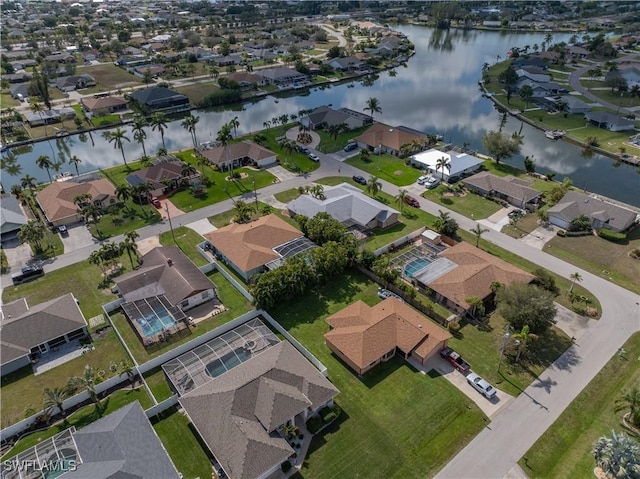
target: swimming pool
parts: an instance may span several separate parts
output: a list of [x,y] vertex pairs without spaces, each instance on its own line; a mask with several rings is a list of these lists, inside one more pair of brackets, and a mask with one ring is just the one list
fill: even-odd
[[425,258],[417,258],[407,263],[404,268],[404,273],[406,277],[411,278],[418,272],[423,269],[432,262]]
[[171,305],[163,295],[160,295],[122,304],[124,312],[143,340],[152,339],[160,333],[170,331],[175,332],[175,328],[181,319],[185,317],[184,313],[178,308]]
[[252,357],[252,353],[250,351],[243,348],[238,348],[233,351],[226,354],[220,358],[208,363],[206,367],[207,373],[213,378],[217,377]]

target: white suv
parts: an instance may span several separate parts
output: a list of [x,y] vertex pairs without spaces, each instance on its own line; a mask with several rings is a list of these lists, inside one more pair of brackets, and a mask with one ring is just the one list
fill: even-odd
[[490,399],[496,394],[496,389],[480,376],[474,373],[469,373],[466,378],[468,383],[487,398]]

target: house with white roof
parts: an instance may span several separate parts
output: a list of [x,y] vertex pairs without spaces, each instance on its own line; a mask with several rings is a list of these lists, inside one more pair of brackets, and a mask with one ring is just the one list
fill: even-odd
[[[480,170],[483,162],[483,160],[467,153],[459,153],[452,150],[447,152],[432,149],[427,151],[416,154],[410,157],[411,163],[419,168],[427,171],[446,181],[451,177],[458,177],[475,172]],[[440,158],[445,158],[450,168],[436,169],[436,166]]]

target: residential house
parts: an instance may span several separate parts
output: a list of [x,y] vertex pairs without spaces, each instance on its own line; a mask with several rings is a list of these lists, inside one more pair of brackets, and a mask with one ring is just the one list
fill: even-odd
[[17,199],[11,195],[0,195],[0,240],[3,245],[7,242],[17,239],[17,234],[21,227],[27,223],[27,221]]
[[523,81],[529,80],[536,83],[545,83],[551,81],[552,77],[550,75],[542,73],[533,73],[529,72],[529,67],[526,69],[522,68],[515,71],[518,77],[518,82],[517,87],[520,88]]
[[216,55],[209,59],[209,61],[213,62],[218,66],[222,67],[240,65],[243,61],[240,54],[231,54],[224,56],[220,55]]
[[533,57],[535,56],[525,57],[522,56],[517,58],[512,61],[511,66],[515,69],[525,66],[535,66],[543,70],[548,70],[548,64],[543,60],[539,58]]
[[201,153],[211,164],[215,165],[223,171],[247,165],[251,165],[258,168],[265,168],[274,164],[277,162],[277,154],[249,140],[245,140],[238,143],[230,144],[226,146],[220,146],[201,151]]
[[208,61],[214,59],[216,55],[213,51],[199,47],[187,47],[184,52],[185,55],[194,55],[198,61]]
[[399,127],[393,127],[380,123],[374,123],[369,129],[354,139],[357,142],[360,149],[366,149],[378,153],[388,153],[396,156],[400,155],[402,146],[410,143],[416,140],[426,139],[426,135],[411,132]]
[[185,169],[186,163],[173,156],[167,156],[161,157],[161,161],[156,160],[156,164],[136,171],[129,174],[126,178],[127,183],[133,187],[143,183],[147,183],[151,185],[153,189],[150,194],[154,196],[160,197],[171,190],[175,189],[184,184],[190,184],[199,181],[200,175],[197,171],[189,174]]
[[114,279],[118,293],[124,298],[125,304],[156,297],[164,296],[171,306],[178,308],[182,311],[186,311],[216,298],[215,286],[201,270],[176,246],[163,246],[154,248],[140,258],[141,266],[137,269],[119,276]]
[[322,106],[316,108],[310,113],[299,120],[302,124],[313,130],[334,125],[345,125],[348,130],[359,128],[371,121],[369,116],[362,114],[356,116],[350,113],[350,111],[336,110],[329,106]]
[[339,71],[346,72],[359,72],[368,71],[369,69],[368,65],[367,65],[353,55],[348,57],[339,57],[326,61],[330,66]]
[[107,479],[117,477],[144,479],[177,479],[182,476],[177,470],[147,417],[139,402],[135,401],[89,424],[78,430],[73,426],[7,460],[6,464],[17,464],[2,473],[5,479],[22,479],[27,476],[23,474],[20,465],[29,464],[33,471],[38,471],[38,477],[53,476],[39,471],[55,471],[54,476],[64,475],[65,479]]
[[143,78],[147,74],[151,75],[151,77],[156,78],[162,75],[166,72],[166,67],[161,64],[145,64],[147,65],[142,65],[134,67],[130,70],[137,76]]
[[397,298],[390,297],[372,307],[359,300],[325,319],[331,329],[324,336],[326,343],[330,350],[359,375],[363,375],[379,363],[388,361],[397,354],[406,359],[411,358],[423,365],[447,345],[447,341],[452,337],[450,333]]
[[81,98],[81,104],[86,115],[90,117],[95,116],[99,116],[116,113],[121,111],[128,110],[127,101],[120,97],[114,96],[108,96],[104,97],[99,97],[87,98],[85,97]]
[[252,73],[246,72],[235,72],[226,76],[230,80],[236,81],[242,89],[247,89],[252,88],[255,86],[264,86],[266,83],[266,79],[263,77]]
[[[446,152],[435,149],[430,150],[418,153],[410,157],[411,164],[434,175],[447,181],[451,177],[458,178],[462,176],[467,175],[482,169],[483,160],[467,153],[459,153],[452,150]],[[449,168],[445,167],[441,169],[436,169],[438,162],[444,157]]]
[[138,107],[146,113],[163,112],[168,113],[172,113],[190,110],[189,100],[186,96],[164,87],[149,87],[151,88],[140,89],[135,91],[130,95],[131,99],[135,101]]
[[25,70],[26,68],[33,67],[38,65],[37,61],[32,59],[21,59],[23,60],[12,61],[11,64],[12,68],[13,66],[14,71]]
[[[247,348],[258,348],[264,341],[253,334],[235,347],[239,356],[251,355],[243,362],[224,360],[229,355],[234,355],[234,350],[229,351],[221,358],[200,359],[203,363],[207,360],[210,373],[207,382],[193,389],[178,400],[205,444],[230,479],[264,479],[280,472],[281,464],[297,454],[302,454],[301,449],[294,449],[285,437],[284,428],[292,424],[301,424],[324,407],[333,405],[333,398],[339,393],[338,389],[315,368],[310,362],[287,341],[278,342],[254,356]],[[220,367],[224,374],[214,376]],[[224,371],[225,363],[232,369]],[[201,366],[195,363],[194,369]]]
[[32,79],[32,75],[28,73],[24,72],[17,72],[19,73],[5,74],[1,78],[11,84],[20,83],[24,83],[29,81]]
[[[61,108],[48,110],[43,110],[39,112],[25,111],[22,113],[26,121],[31,127],[60,122],[64,120],[76,118],[76,112],[72,108],[66,107]],[[19,90],[16,90],[17,93]]]
[[101,56],[100,52],[96,50],[89,50],[87,51],[81,52],[81,56],[84,62],[87,63],[95,61]]
[[[255,275],[269,269],[279,266],[281,260],[303,252],[316,246],[312,242],[305,238],[299,230],[275,215],[271,214],[245,224],[234,223],[204,235],[221,261],[229,266],[234,270],[246,281]],[[300,247],[293,249],[289,247],[294,243]]]
[[30,84],[23,82],[22,83],[12,84],[9,88],[10,93],[13,99],[24,99],[29,97]]
[[466,301],[473,296],[485,301],[493,297],[492,283],[496,281],[506,286],[516,283],[528,283],[535,279],[533,275],[518,268],[466,242],[461,242],[445,250],[421,269],[412,273],[410,280],[417,287],[430,290],[437,301],[443,304],[452,311],[464,313],[474,308]]
[[556,64],[560,61],[562,57],[562,53],[555,51],[550,50],[546,50],[537,54],[536,57],[554,64]]
[[591,55],[590,51],[580,46],[576,45],[570,45],[568,48],[568,53],[572,58],[579,59],[583,59]]
[[543,98],[558,95],[561,89],[560,85],[554,82],[537,82],[526,78],[518,81],[517,86],[519,92],[526,85],[530,87],[532,91],[531,98]]
[[254,73],[264,78],[268,84],[274,84],[280,87],[291,85],[302,84],[308,82],[308,77],[306,75],[286,67],[278,67],[255,71]]
[[506,177],[501,177],[488,172],[481,172],[463,180],[463,183],[467,189],[484,196],[495,197],[504,200],[517,207],[531,211],[535,211],[541,199],[541,193],[530,187],[530,183],[525,180],[510,176]]
[[86,88],[92,87],[96,85],[96,81],[94,77],[87,74],[82,75],[63,77],[58,78],[55,80],[56,86],[58,89],[64,92],[68,92]]
[[114,186],[107,180],[102,178],[95,180],[77,183],[73,181],[59,182],[53,182],[37,193],[36,198],[47,219],[53,226],[68,225],[82,220],[81,208],[73,201],[77,196],[87,194],[91,196],[90,202],[104,210],[113,205],[120,203],[116,195]]
[[2,334],[2,340],[0,344],[1,376],[6,375],[30,364],[33,359],[40,355],[46,354],[64,344],[88,335],[86,321],[78,306],[77,300],[71,292],[52,300],[41,303],[33,307],[29,307],[25,298],[21,298],[12,302],[2,305],[0,309],[0,322]]
[[564,111],[571,114],[585,114],[591,110],[591,108],[588,104],[572,95],[562,95],[559,100],[556,104],[556,107],[560,102],[564,107]]
[[135,56],[126,56],[120,57],[115,61],[116,65],[126,68],[131,68],[143,65],[150,64],[152,60],[151,58],[143,55],[139,55]]
[[635,212],[588,195],[575,191],[569,191],[565,195],[558,203],[547,210],[548,218],[549,222],[561,228],[567,229],[572,221],[582,215],[588,217],[593,229],[605,228],[620,232],[624,231],[631,227],[636,221],[638,216]]
[[321,212],[327,213],[335,219],[339,221],[348,228],[354,227],[361,230],[369,230],[377,228],[384,229],[398,223],[400,214],[398,211],[383,204],[378,201],[367,196],[358,188],[347,183],[343,183],[332,187],[325,187],[321,199],[307,194],[298,197],[287,204],[287,209],[292,217],[299,214],[310,218]]
[[73,54],[67,53],[54,53],[44,57],[44,61],[47,62],[62,64],[69,64],[76,63],[76,58]]
[[621,117],[613,113],[606,111],[589,111],[585,113],[585,118],[592,124],[601,128],[604,128],[610,131],[626,131],[635,129],[635,125],[634,121]]

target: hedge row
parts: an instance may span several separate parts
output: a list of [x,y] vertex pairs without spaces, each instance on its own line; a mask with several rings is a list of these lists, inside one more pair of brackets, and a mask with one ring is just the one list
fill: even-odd
[[618,243],[622,243],[626,242],[627,238],[626,233],[617,232],[606,228],[598,229],[598,235],[602,238],[614,242]]

